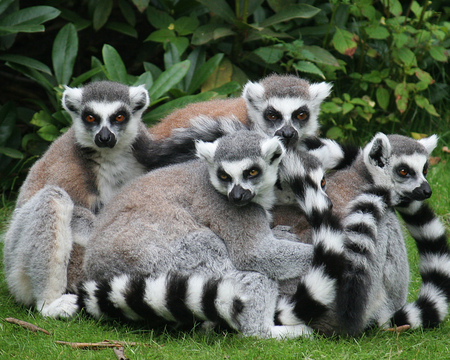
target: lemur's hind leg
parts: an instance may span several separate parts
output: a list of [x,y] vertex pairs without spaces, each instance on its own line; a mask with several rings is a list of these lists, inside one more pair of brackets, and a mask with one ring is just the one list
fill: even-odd
[[[33,305],[45,316],[68,316],[73,314],[77,299],[70,295],[62,295],[66,292],[67,282],[67,270],[69,259],[73,244],[71,225],[74,206],[72,201],[66,192],[57,186],[46,186],[38,192],[26,203],[14,212],[10,227],[5,237],[4,259],[6,278],[10,291],[18,301],[28,306]],[[56,307],[52,304],[55,300],[58,303]]]

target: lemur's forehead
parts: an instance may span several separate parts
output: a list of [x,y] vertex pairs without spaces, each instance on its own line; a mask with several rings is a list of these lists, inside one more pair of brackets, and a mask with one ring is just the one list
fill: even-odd
[[249,131],[240,131],[228,136],[225,136],[220,139],[214,157],[215,161],[237,161],[246,158],[252,158],[256,159],[261,157],[261,144],[265,137],[261,134]]
[[270,106],[281,113],[290,115],[295,111],[304,106],[308,106],[309,101],[303,98],[287,97],[281,98],[283,97],[275,97],[267,100],[267,106]]
[[424,167],[428,162],[428,156],[425,154],[414,152],[416,153],[410,154],[404,154],[396,156],[392,156],[390,162],[391,167],[393,168],[400,165],[408,165],[410,168],[415,169],[421,173]]
[[265,89],[264,96],[268,99],[274,97],[285,98],[283,97],[293,98],[300,97],[308,100],[310,99],[309,86],[309,82],[303,79],[301,79],[295,76],[286,76],[274,75],[266,78],[261,81],[261,85],[263,85]]
[[124,109],[124,104],[118,101],[110,102],[106,102],[90,101],[85,104],[84,105],[84,110],[95,112],[96,115],[100,115],[102,117],[108,117],[114,114],[115,114],[119,111]]
[[121,102],[130,105],[130,97],[129,88],[125,85],[118,83],[106,81],[101,81],[97,82],[94,82],[83,87],[81,103],[83,104],[94,101],[104,103]]
[[402,135],[395,134],[391,135],[388,135],[388,138],[394,153],[408,155],[412,155],[416,153],[421,154],[427,155],[427,152],[423,145],[417,141],[411,138]]

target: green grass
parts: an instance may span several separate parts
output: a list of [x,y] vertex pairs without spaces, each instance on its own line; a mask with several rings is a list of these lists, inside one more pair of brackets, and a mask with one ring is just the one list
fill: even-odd
[[[324,338],[317,336],[312,339],[300,339],[281,341],[244,338],[232,333],[203,333],[199,330],[181,331],[159,329],[157,330],[145,329],[115,322],[96,321],[81,314],[73,319],[64,321],[44,318],[37,313],[16,304],[9,294],[2,271],[0,271],[0,359],[117,359],[112,350],[82,350],[56,344],[55,341],[85,342],[99,342],[106,339],[128,342],[136,342],[141,345],[125,346],[125,355],[130,359],[315,359],[443,359],[450,351],[450,318],[446,320],[438,329],[409,331],[399,334],[381,331],[377,329],[369,332],[358,338]],[[449,193],[450,189],[450,170],[447,163],[442,162],[430,169],[429,178],[434,192],[431,203],[433,207],[450,229]],[[417,252],[412,240],[408,239],[411,267],[410,301],[414,299],[420,286],[420,277],[417,272]],[[49,331],[51,335],[35,333],[4,321],[5,317],[12,317],[32,323]],[[0,232],[4,230],[12,207],[0,208]],[[449,155],[441,154],[444,159]]]

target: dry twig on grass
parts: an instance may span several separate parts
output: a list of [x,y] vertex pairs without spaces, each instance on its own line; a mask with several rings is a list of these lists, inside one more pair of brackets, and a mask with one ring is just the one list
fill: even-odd
[[411,326],[409,325],[404,325],[400,326],[394,326],[396,327],[386,329],[386,331],[400,333],[404,332],[410,329]]
[[67,345],[73,347],[71,348],[80,349],[92,349],[115,348],[122,348],[126,345],[131,346],[142,345],[146,345],[133,342],[123,342],[119,341],[103,340],[105,341],[94,343],[73,342],[59,341],[55,341],[55,343],[62,345]]
[[50,335],[50,332],[35,325],[18,319],[12,318],[5,318],[4,320],[8,322],[9,323],[18,325],[24,328],[34,332],[42,332],[47,335]]

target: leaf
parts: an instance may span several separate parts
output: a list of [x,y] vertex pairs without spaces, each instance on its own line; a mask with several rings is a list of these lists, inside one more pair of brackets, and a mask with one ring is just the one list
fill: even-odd
[[22,25],[39,25],[45,22],[53,19],[59,16],[61,12],[54,7],[46,6],[32,6],[12,13],[6,16],[0,20],[0,26],[12,26],[21,24]]
[[225,37],[235,35],[235,32],[229,26],[221,24],[207,24],[209,25],[204,25],[197,28],[194,32],[191,41],[192,45],[203,45],[208,43],[219,39]]
[[325,76],[321,70],[314,64],[310,62],[304,61],[299,61],[293,65],[294,68],[299,71],[318,75],[324,79],[325,79]]
[[399,113],[403,113],[406,111],[408,103],[408,92],[407,87],[405,83],[400,83],[396,86],[395,91],[397,109],[401,112]]
[[416,67],[417,65],[417,61],[414,53],[409,49],[405,47],[401,47],[403,48],[397,49],[394,51],[395,57],[406,66],[409,67]]
[[336,67],[339,67],[339,64],[336,58],[328,51],[318,46],[311,46],[305,45],[300,49],[301,53],[304,58],[313,62],[318,63],[324,64]]
[[174,18],[171,16],[166,12],[155,8],[150,6],[147,10],[146,12],[148,21],[154,28],[168,30],[171,24],[175,22]]
[[417,77],[420,81],[425,83],[428,85],[430,85],[434,83],[435,81],[429,73],[425,71],[420,69],[416,69],[415,73]]
[[286,7],[272,16],[263,21],[259,25],[262,27],[266,27],[293,19],[298,18],[308,19],[313,17],[321,11],[320,9],[306,4],[299,4],[297,5],[293,5]]
[[436,60],[442,62],[447,62],[448,60],[448,52],[444,47],[440,46],[432,46],[430,49],[430,53],[431,57]]
[[343,137],[343,133],[341,129],[338,127],[334,126],[329,129],[326,134],[326,137],[330,139],[338,139]]
[[99,73],[102,72],[102,67],[97,67],[88,71],[73,79],[70,84],[70,87],[76,87],[82,84]]
[[188,17],[184,16],[176,20],[174,24],[174,28],[178,35],[183,36],[187,35],[192,34],[199,25],[199,20],[195,17],[192,16]]
[[263,61],[269,64],[271,64],[276,63],[280,61],[284,54],[284,51],[280,49],[271,46],[269,47],[260,47],[253,51],[253,53],[260,57]]
[[32,118],[30,122],[30,124],[40,127],[43,127],[48,125],[51,124],[51,118],[47,112],[43,110],[40,111],[35,113]]
[[[223,94],[223,91],[229,91],[224,87],[232,81],[233,70],[233,66],[230,60],[226,58],[220,64],[202,85],[201,90],[203,92],[211,90],[214,90],[215,92]],[[236,90],[232,90],[224,95],[231,93]],[[218,90],[221,86],[223,88]]]
[[22,159],[24,158],[24,154],[18,150],[12,148],[4,147],[0,147],[0,154],[6,155],[7,156],[11,158],[18,159]]
[[346,30],[341,29],[336,27],[336,31],[333,37],[332,41],[333,45],[338,52],[342,54],[352,56],[352,51],[356,50],[357,46],[357,43],[353,40],[354,36],[354,35]]
[[205,6],[212,12],[230,24],[234,24],[237,20],[237,19],[233,11],[230,6],[229,6],[225,0],[197,0],[197,1]]
[[189,60],[191,64],[187,73],[184,79],[184,89],[188,89],[195,73],[197,69],[201,66],[201,64],[205,63],[206,53],[204,47],[197,47],[189,54],[187,59]]
[[376,26],[370,26],[365,28],[365,30],[369,38],[382,40],[388,38],[390,35],[389,31],[383,26],[378,25]]
[[282,10],[283,8],[287,6],[292,5],[297,2],[294,0],[269,0],[267,1],[270,7],[274,12],[278,12]]
[[200,87],[212,74],[219,65],[223,58],[225,54],[220,53],[215,55],[211,58],[205,63],[200,66],[194,75],[187,91],[188,94],[192,94],[195,91],[200,88]]
[[323,103],[321,106],[321,110],[326,113],[340,113],[342,110],[342,108],[338,105],[333,102],[328,102],[330,101]]
[[4,13],[13,2],[15,2],[15,0],[4,0],[0,2],[0,15]]
[[120,22],[110,21],[105,26],[105,28],[115,31],[134,38],[138,38],[138,34],[137,30],[133,27],[125,23]]
[[154,82],[153,86],[149,90],[149,94],[152,99],[154,99],[153,102],[157,100],[174,86],[180,82],[188,71],[190,64],[189,59],[184,61],[176,64],[171,67],[162,73]]
[[132,26],[133,28],[136,24],[136,18],[134,10],[127,0],[119,0],[118,3],[121,12],[128,24]]
[[389,103],[390,98],[388,90],[382,87],[378,87],[376,93],[376,98],[379,105],[383,110],[387,110]]
[[176,38],[176,33],[172,30],[166,29],[163,29],[152,32],[144,41],[151,41],[163,43],[165,42],[169,42]]
[[59,84],[63,84],[64,85],[69,83],[71,78],[78,50],[78,39],[77,32],[74,25],[72,23],[68,23],[59,31],[53,44],[52,53],[52,59],[55,76]]
[[102,50],[102,54],[104,63],[109,76],[108,76],[110,80],[120,82],[127,85],[128,80],[127,71],[125,66],[119,54],[115,48],[105,43]]
[[100,29],[106,24],[111,13],[113,5],[113,0],[97,0],[93,15],[93,24],[94,30],[98,31]]
[[49,67],[41,62],[32,58],[20,55],[12,54],[2,54],[4,55],[0,55],[0,60],[17,63],[37,70],[48,74],[51,75],[51,71]]
[[140,85],[144,85],[144,86],[147,90],[150,89],[153,84],[153,77],[151,73],[152,72],[147,71],[142,74],[139,77],[133,85],[136,86]]
[[139,12],[143,13],[146,9],[147,8],[150,1],[151,0],[132,0],[133,3],[137,8]]
[[428,105],[425,105],[425,110],[430,114],[436,117],[440,117],[440,116],[437,112],[434,106],[435,105],[430,104],[426,104]]
[[50,142],[51,142],[57,139],[61,134],[55,125],[50,124],[43,127],[37,131],[38,135],[43,139]]
[[11,135],[16,125],[15,118],[16,120],[16,107],[12,102],[8,102],[0,108],[0,144],[5,144],[8,139]]
[[342,111],[343,115],[347,114],[348,113],[354,109],[356,107],[353,104],[349,103],[344,103],[342,106]]
[[402,7],[401,3],[397,0],[381,0],[382,3],[394,16],[399,17],[402,13]]
[[13,34],[21,32],[28,33],[40,32],[44,32],[46,28],[42,25],[30,25],[28,24],[26,25],[3,26],[0,26],[0,36],[4,36],[9,34]]

